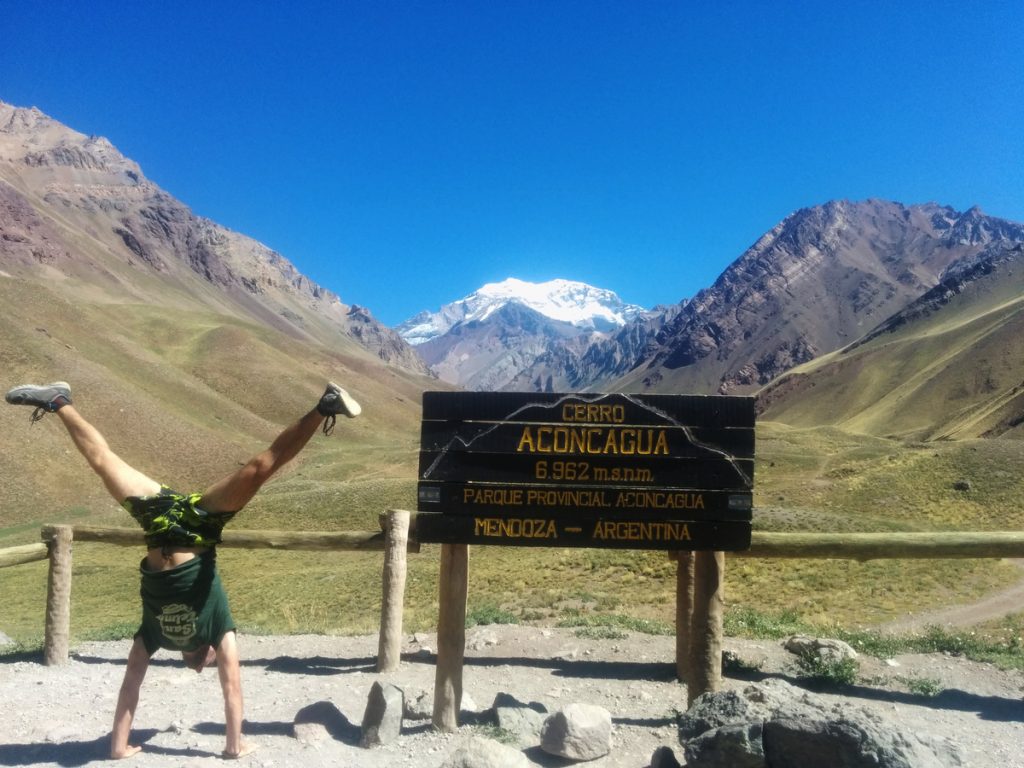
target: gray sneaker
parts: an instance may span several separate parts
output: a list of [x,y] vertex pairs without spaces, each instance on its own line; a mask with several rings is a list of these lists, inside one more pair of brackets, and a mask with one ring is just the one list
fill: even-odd
[[70,386],[65,382],[61,381],[43,385],[22,385],[9,390],[6,394],[5,399],[9,404],[34,406],[35,410],[31,418],[32,422],[38,421],[45,413],[55,412],[65,405],[72,404]]
[[342,388],[330,381],[317,406],[317,412],[326,417],[323,428],[324,434],[330,434],[333,429],[337,415],[342,414],[350,418],[356,418],[361,412],[361,406]]
[[323,416],[342,414],[350,418],[356,418],[361,412],[361,406],[342,388],[332,382],[328,385],[317,406],[318,412]]

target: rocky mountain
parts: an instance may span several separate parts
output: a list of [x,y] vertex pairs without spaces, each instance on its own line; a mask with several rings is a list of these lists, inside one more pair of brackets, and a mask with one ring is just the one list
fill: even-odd
[[147,179],[140,168],[104,138],[80,134],[34,109],[19,108],[0,102],[0,260],[9,276],[47,281],[53,287],[73,287],[75,291],[102,292],[120,301],[196,305],[263,323],[296,338],[330,344],[354,342],[387,362],[425,374],[425,366],[395,332],[374,320],[364,308],[346,306],[338,296],[307,279],[283,256],[253,240],[194,214],[190,209]]
[[608,332],[622,327],[643,314],[642,308],[624,303],[613,292],[577,282],[562,280],[534,283],[510,278],[501,282],[488,284],[475,292],[434,312],[424,312],[398,326],[399,333],[416,348],[433,372],[443,380],[467,389],[482,390],[506,389],[541,356],[558,353],[563,347],[586,346],[606,337]]
[[597,383],[628,374],[662,330],[686,305],[686,301],[670,307],[657,307],[638,316],[614,333],[585,334],[550,345],[537,356],[528,367],[521,369],[505,388],[513,391],[578,391],[596,388]]
[[794,213],[762,238],[727,269],[711,288],[700,292],[665,329],[624,382],[645,387],[699,388],[724,393],[750,392],[766,384],[789,368],[849,343],[936,285],[947,268],[974,259],[992,243],[1014,243],[1024,240],[1024,226],[985,216],[976,207],[964,213],[934,204],[909,206],[877,199],[859,203],[837,201]]
[[[360,307],[351,306],[298,272],[284,257],[249,238],[198,216],[146,178],[141,169],[104,139],[81,135],[38,111],[0,104],[0,366],[6,387],[28,382],[69,380],[77,404],[133,465],[176,485],[201,488],[246,460],[315,402],[327,380],[338,380],[362,403],[366,416],[343,426],[344,441],[319,440],[308,449],[304,476],[317,469],[321,489],[302,500],[306,508],[337,491],[339,459],[345,462],[346,473],[378,478],[382,466],[415,461],[414,449],[380,459],[380,444],[407,444],[418,427],[421,391],[441,386],[406,342]],[[48,419],[30,429],[26,409],[0,406],[0,432],[12,439],[0,441],[0,530],[19,525],[38,531],[38,522],[106,514],[123,525],[122,514],[83,462],[69,459],[67,439],[56,420]],[[375,486],[366,496],[402,507],[408,500],[384,501],[389,489]]]
[[954,263],[941,277],[937,285],[853,343],[784,374],[758,393],[762,418],[802,427],[830,424],[861,433],[924,440],[984,437],[1024,437],[1024,242],[993,241],[974,257]]
[[870,200],[863,202],[838,201],[798,211],[781,222],[730,265],[712,286],[656,317],[647,316],[588,346],[564,346],[539,358],[515,380],[516,388],[543,389],[549,386],[616,391],[652,391],[738,394],[754,392],[790,368],[849,344],[938,284],[948,270],[966,269],[991,246],[1024,242],[1024,225],[985,216],[977,207],[963,213],[935,204],[907,206],[893,202]]
[[633,313],[625,324],[579,333],[546,315],[539,317],[525,310],[498,315],[485,292],[413,319],[400,328],[405,338],[423,342],[417,347],[439,377],[469,388],[527,391],[648,391],[735,394],[753,393],[789,369],[849,344],[919,298],[948,276],[969,270],[992,249],[1024,242],[1024,225],[991,217],[975,207],[963,213],[937,204],[911,205],[879,200],[861,202],[837,201],[795,212],[769,231],[727,268],[713,285],[674,306]]

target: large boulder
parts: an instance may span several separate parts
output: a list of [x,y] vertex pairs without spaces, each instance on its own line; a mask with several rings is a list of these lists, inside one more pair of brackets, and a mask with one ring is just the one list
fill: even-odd
[[731,690],[703,694],[696,699],[687,712],[680,716],[678,726],[680,742],[685,744],[688,740],[696,738],[707,732],[720,727],[762,721],[770,717],[778,703],[767,688],[751,685],[741,691]]
[[312,744],[330,739],[343,740],[351,727],[348,721],[338,708],[331,701],[320,701],[307,705],[298,711],[293,721],[293,734],[298,741],[304,744]]
[[897,724],[853,707],[846,707],[844,712],[814,720],[780,717],[765,722],[763,743],[767,766],[827,765],[842,768],[949,768],[962,765],[958,750],[948,741],[930,736],[901,730]]
[[539,744],[547,712],[546,708],[538,702],[524,703],[507,693],[499,692],[496,696],[492,706],[495,724],[502,730],[514,735],[519,746],[524,747],[531,747]]
[[522,752],[488,738],[474,736],[457,746],[448,756],[440,768],[528,768],[530,762]]
[[847,660],[854,660],[858,659],[858,653],[849,644],[842,640],[827,638],[821,638],[798,634],[790,637],[784,641],[783,646],[786,650],[801,658],[810,659],[817,659],[824,663],[837,663]]
[[[745,723],[724,726],[707,731],[687,744],[684,753],[687,757],[686,768],[697,765],[701,768],[768,768],[762,744],[762,723]],[[800,764],[787,764],[787,768],[797,768],[804,765],[811,766],[834,766],[830,763],[820,763]]]
[[367,748],[391,743],[399,737],[401,731],[403,714],[403,692],[396,686],[375,681],[369,694],[367,705],[362,722],[360,745]]
[[541,749],[550,754],[577,761],[592,760],[605,755],[611,751],[611,716],[607,709],[594,705],[574,703],[551,715],[545,720],[541,734]]
[[688,768],[797,768],[804,766],[828,766],[832,768],[954,768],[962,764],[958,748],[949,739],[905,730],[899,724],[855,705],[844,702],[829,705],[826,699],[777,680],[749,686],[740,691],[726,691],[701,695],[688,712],[680,718],[679,731]]
[[403,715],[406,720],[431,720],[433,715],[433,697],[432,693],[421,689],[411,688],[413,689],[403,689]]

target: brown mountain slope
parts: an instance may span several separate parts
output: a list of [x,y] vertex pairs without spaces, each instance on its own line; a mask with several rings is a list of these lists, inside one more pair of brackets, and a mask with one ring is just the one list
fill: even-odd
[[[347,306],[336,296],[306,279],[284,258],[256,242],[199,217],[143,177],[139,168],[102,139],[79,134],[35,111],[0,106],[0,390],[22,383],[65,379],[72,384],[76,403],[129,462],[162,481],[199,489],[235,467],[316,402],[327,379],[343,383],[365,407],[365,417],[340,425],[335,439],[319,438],[289,474],[319,465],[318,479],[331,489],[353,477],[390,477],[392,465],[411,484],[421,391],[438,385],[406,343],[360,308]],[[18,525],[64,519],[74,515],[118,512],[51,416],[30,427],[29,409],[0,405],[0,536],[21,536]],[[408,446],[402,456],[394,456],[394,445]],[[38,537],[28,526],[23,535]]]
[[763,418],[798,426],[836,425],[848,430],[874,435],[926,439],[969,438],[987,436],[1024,437],[1024,245],[990,247],[977,259],[950,273],[932,290],[855,343],[783,375],[758,394]]
[[988,217],[975,208],[963,214],[934,204],[909,206],[871,199],[862,203],[836,202],[794,213],[762,238],[726,270],[713,286],[700,292],[661,329],[627,375],[597,382],[596,387],[633,391],[681,391],[731,393],[753,392],[790,368],[849,343],[938,283],[942,271],[956,262],[974,258],[991,243],[1024,241],[1024,226]]
[[[181,312],[161,306],[71,301],[46,285],[0,277],[0,365],[7,388],[21,383],[65,379],[72,383],[76,404],[104,432],[114,449],[146,473],[171,484],[202,488],[266,445],[284,425],[312,407],[328,379],[342,382],[365,407],[365,417],[339,425],[335,439],[317,438],[304,460],[315,460],[324,451],[339,451],[346,464],[323,474],[341,479],[380,472],[378,450],[404,445],[408,479],[413,480],[420,393],[434,381],[385,364],[369,354],[336,351],[315,342],[301,342],[276,330],[213,312]],[[0,413],[0,530],[29,521],[60,520],[77,510],[112,510],[111,502],[71,446],[55,417],[30,426],[30,409],[1,404]],[[402,460],[387,453],[388,464]]]
[[46,281],[56,290],[101,301],[158,304],[183,310],[210,310],[272,327],[295,338],[344,348],[360,346],[382,359],[420,373],[427,373],[421,360],[396,333],[374,321],[364,308],[346,306],[336,295],[308,280],[285,258],[257,242],[200,217],[145,178],[140,168],[103,138],[83,136],[34,109],[20,109],[0,102],[0,263],[8,277]]

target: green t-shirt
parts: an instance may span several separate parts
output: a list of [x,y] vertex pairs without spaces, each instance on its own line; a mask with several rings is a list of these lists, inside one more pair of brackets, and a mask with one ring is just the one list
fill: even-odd
[[143,619],[137,635],[143,638],[147,652],[151,654],[161,647],[177,651],[193,651],[204,645],[218,646],[225,633],[235,629],[226,595],[217,570],[215,550],[211,549],[176,567],[165,571],[150,571],[145,568],[146,559],[140,564]]

